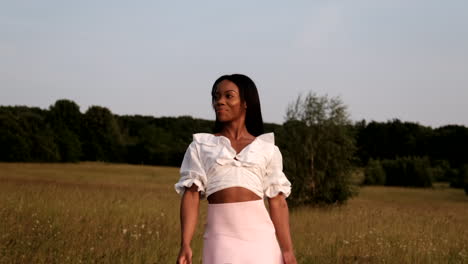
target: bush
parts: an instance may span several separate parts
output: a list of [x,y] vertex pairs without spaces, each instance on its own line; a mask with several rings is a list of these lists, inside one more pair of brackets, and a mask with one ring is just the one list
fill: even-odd
[[465,170],[464,168],[464,189],[467,196],[468,194],[468,164],[464,166]]
[[432,170],[433,180],[437,182],[450,182],[450,175],[452,175],[453,169],[452,169],[448,160],[438,160],[434,161],[433,166],[431,169]]
[[468,180],[468,164],[466,164],[457,169],[452,169],[452,172],[449,177],[450,179],[450,187],[455,188],[465,188],[465,186]]
[[370,159],[366,167],[364,172],[365,176],[363,184],[368,185],[384,185],[386,181],[386,174],[379,160],[376,160]]
[[432,187],[433,178],[430,163],[427,157],[399,157],[394,160],[386,160],[382,161],[382,165],[386,175],[386,185],[395,186],[429,187]]
[[466,194],[468,195],[468,164],[464,164],[458,171],[458,174],[453,178],[450,185],[455,188],[463,188]]

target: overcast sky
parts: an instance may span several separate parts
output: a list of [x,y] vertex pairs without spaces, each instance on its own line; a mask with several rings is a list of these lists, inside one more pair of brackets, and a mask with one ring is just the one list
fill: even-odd
[[263,117],[266,122],[283,123],[287,105],[296,99],[299,94],[311,91],[321,95],[340,96],[349,109],[352,120],[385,121],[395,118],[435,127],[447,124],[468,124],[468,0],[433,1],[429,0],[255,1],[124,1],[0,0],[0,105],[26,105],[47,108],[58,99],[64,98],[76,101],[83,113],[91,104],[107,107],[114,113],[151,115],[155,117],[189,115],[198,118],[215,119],[210,104],[210,89],[215,79],[223,74],[239,73],[248,74],[256,83],[261,97]]

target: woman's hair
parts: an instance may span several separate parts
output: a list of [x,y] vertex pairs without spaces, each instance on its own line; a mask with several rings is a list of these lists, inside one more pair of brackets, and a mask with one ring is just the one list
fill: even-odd
[[[258,91],[254,82],[248,77],[244,75],[240,74],[234,74],[230,75],[224,75],[218,78],[213,85],[211,93],[212,97],[212,104],[214,101],[217,86],[220,82],[224,80],[228,80],[234,83],[238,87],[240,95],[241,102],[246,102],[247,105],[245,123],[246,127],[249,133],[255,136],[258,136],[264,133],[263,121],[261,113],[260,101],[259,98]],[[220,133],[223,127],[223,123],[216,118],[215,125],[213,132],[216,133]]]

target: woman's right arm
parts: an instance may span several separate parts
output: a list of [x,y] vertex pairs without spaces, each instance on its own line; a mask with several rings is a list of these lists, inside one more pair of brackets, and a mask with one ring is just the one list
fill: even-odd
[[200,196],[197,185],[193,184],[190,188],[186,188],[181,200],[180,211],[181,235],[181,246],[179,254],[177,261],[177,264],[192,264],[192,251],[190,245],[192,239],[194,234],[197,223],[199,208]]

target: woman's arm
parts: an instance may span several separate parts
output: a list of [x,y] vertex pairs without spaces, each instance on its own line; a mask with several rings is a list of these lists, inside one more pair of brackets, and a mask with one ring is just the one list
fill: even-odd
[[192,239],[194,234],[197,222],[199,209],[200,195],[198,191],[198,187],[194,183],[190,188],[186,188],[181,200],[180,212],[181,234],[181,246],[179,254],[177,261],[178,264],[187,264],[192,263],[192,251],[190,245]]
[[268,198],[270,211],[270,216],[275,228],[278,241],[283,255],[283,259],[285,264],[296,264],[297,262],[295,258],[293,248],[292,241],[290,233],[289,218],[289,212],[287,203],[284,195],[282,193],[272,198]]

